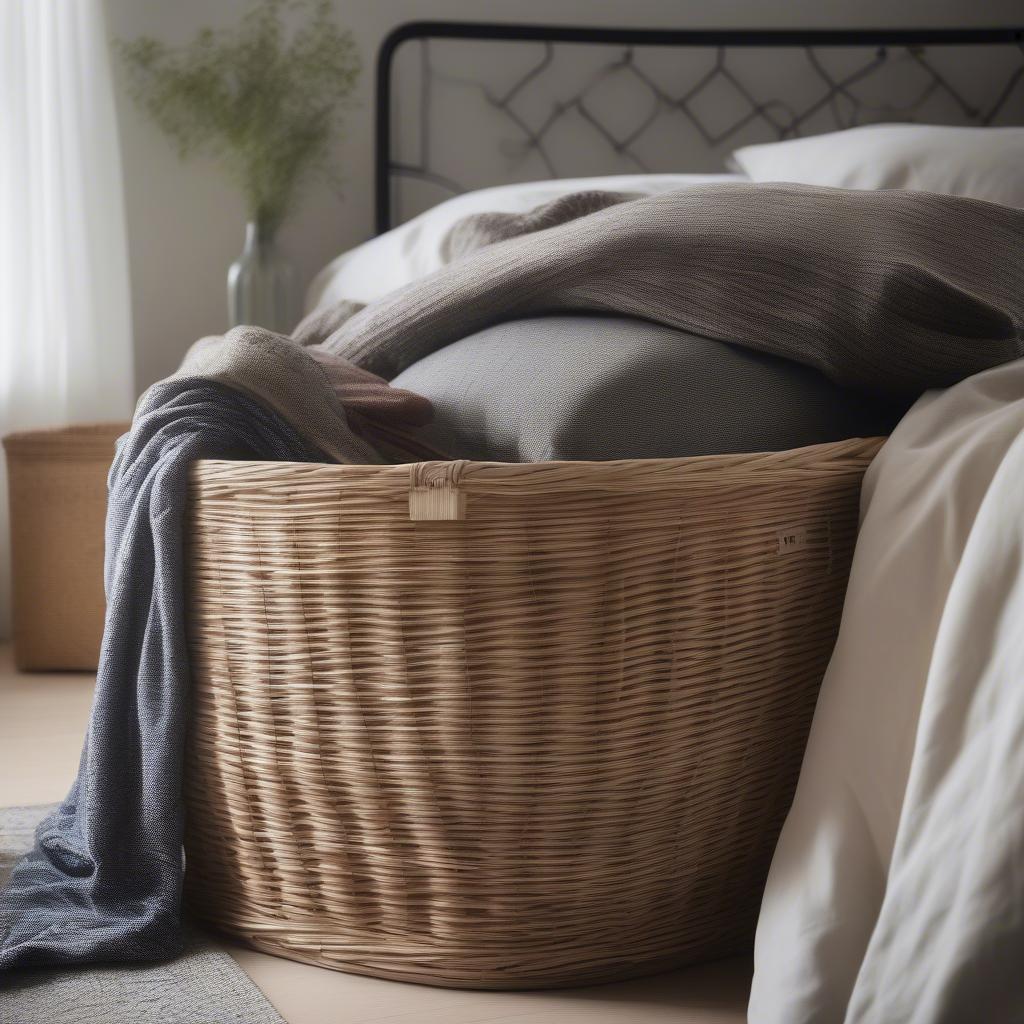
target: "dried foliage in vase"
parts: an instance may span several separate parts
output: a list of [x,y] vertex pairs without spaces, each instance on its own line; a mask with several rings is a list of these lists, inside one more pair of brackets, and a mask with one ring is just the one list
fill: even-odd
[[[202,30],[189,45],[176,49],[150,37],[116,43],[126,71],[130,94],[176,144],[181,158],[202,154],[218,159],[243,192],[251,219],[267,237],[272,237],[295,201],[302,184],[318,176],[337,183],[338,175],[332,160],[332,146],[342,126],[344,112],[349,109],[362,65],[351,33],[335,24],[330,0],[259,0],[244,16],[236,29],[228,31]],[[305,23],[291,33],[287,23],[299,20]]]

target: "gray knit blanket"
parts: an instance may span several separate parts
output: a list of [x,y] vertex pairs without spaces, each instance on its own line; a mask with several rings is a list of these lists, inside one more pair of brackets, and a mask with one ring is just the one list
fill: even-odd
[[180,909],[183,872],[181,778],[188,700],[188,659],[185,634],[183,533],[189,464],[196,459],[221,458],[303,461],[382,462],[388,457],[414,459],[428,455],[411,442],[403,449],[404,426],[429,416],[429,405],[337,358],[311,355],[286,338],[256,328],[241,328],[198,344],[186,359],[182,373],[151,388],[140,400],[130,433],[121,439],[109,478],[105,568],[107,610],[93,708],[77,777],[65,801],[39,825],[33,850],[17,864],[0,896],[0,968],[167,959],[183,950]]
[[526,215],[482,214],[455,225],[447,242],[454,262],[431,276],[392,293],[338,325],[324,346],[389,379],[432,351],[499,321],[558,311],[596,311],[633,316],[810,365],[838,383],[876,394],[909,397],[1021,356],[1024,313],[1024,212],[977,200],[900,190],[857,191],[788,184],[729,183],[704,185],[648,197],[585,193],[560,199]]
[[373,462],[437,457],[416,443],[412,429],[431,413],[425,399],[389,388],[383,381],[429,352],[496,321],[558,310],[606,311],[636,316],[813,365],[840,383],[893,395],[944,385],[1022,354],[1024,213],[977,201],[895,191],[851,192],[798,186],[733,184],[706,186],[644,199],[586,196],[561,202],[523,218],[485,217],[457,227],[450,266],[358,312],[346,305],[318,311],[288,339],[251,327],[197,343],[177,376],[151,388],[139,403],[131,432],[122,440],[110,476],[106,563],[107,615],[93,711],[77,779],[64,803],[39,826],[33,851],[17,865],[0,899],[0,967],[165,959],[181,951],[180,898],[183,873],[181,779],[188,701],[188,668],[184,608],[183,528],[188,464],[201,458]]
[[[219,947],[208,935],[187,922],[183,954],[171,960],[142,964],[105,964],[66,970],[57,967],[8,971],[0,982],[0,1024],[285,1024],[281,1016],[227,951]],[[0,885],[12,867],[31,846],[37,825],[51,808],[40,807],[0,808]]]

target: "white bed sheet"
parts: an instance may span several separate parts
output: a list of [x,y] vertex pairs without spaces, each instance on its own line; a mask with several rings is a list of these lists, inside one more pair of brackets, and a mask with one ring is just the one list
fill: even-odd
[[776,849],[757,931],[750,1024],[955,1024],[1024,1022],[1021,958],[1024,947],[1024,360],[1017,360],[923,397],[900,423],[865,477],[859,535],[838,641],[822,687],[795,799]]
[[400,226],[342,254],[325,267],[312,282],[306,296],[306,311],[343,300],[367,303],[432,272],[444,265],[443,240],[454,223],[466,216],[482,212],[519,213],[573,192],[588,190],[619,191],[655,194],[703,183],[747,180],[743,174],[644,174],[549,180],[500,186],[465,193],[444,202]]

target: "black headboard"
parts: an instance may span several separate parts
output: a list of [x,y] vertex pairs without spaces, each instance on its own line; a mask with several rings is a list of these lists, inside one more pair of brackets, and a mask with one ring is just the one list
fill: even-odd
[[[1024,28],[867,30],[663,30],[417,21],[397,27],[382,43],[377,62],[375,187],[377,231],[385,231],[404,218],[395,201],[398,182],[412,183],[434,192],[418,199],[420,206],[472,188],[543,177],[647,171],[708,170],[721,167],[725,154],[736,145],[825,131],[871,121],[912,121],[989,125],[1024,123]],[[396,57],[410,41],[418,44],[418,59],[403,113],[410,138],[398,139]],[[472,95],[475,112],[493,116],[496,126],[486,131],[435,109],[442,85],[449,95]],[[565,152],[575,158],[581,133],[587,133],[598,150],[590,165],[562,168]],[[524,44],[494,82],[485,80],[500,63],[480,46]],[[445,149],[431,138],[439,130],[464,147],[457,171],[441,166]],[[465,167],[475,145],[501,151],[501,167]],[[459,40],[477,44],[478,56],[461,69],[451,46]],[[684,154],[650,153],[651,144],[679,134]],[[579,73],[555,74],[566,52],[583,65]],[[638,108],[625,123],[623,89]],[[561,132],[576,132],[558,155],[556,139]],[[719,109],[716,115],[706,100],[717,89]],[[670,130],[658,133],[661,118]]]

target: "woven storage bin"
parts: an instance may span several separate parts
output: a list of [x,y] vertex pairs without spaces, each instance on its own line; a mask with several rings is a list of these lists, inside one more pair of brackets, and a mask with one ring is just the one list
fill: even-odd
[[115,453],[116,440],[130,428],[130,422],[91,424],[18,433],[4,437],[9,493],[12,560],[13,636],[16,665],[21,670],[96,670],[103,629],[105,606],[103,574],[105,516],[107,505],[107,475]]
[[507,988],[571,985],[636,975],[749,949],[769,860],[794,787],[817,690],[834,642],[856,529],[861,477],[880,442],[857,440],[774,454],[608,463],[477,464],[443,463],[383,467],[221,462],[198,462],[192,472],[190,634],[194,679],[186,790],[188,807],[186,888],[191,905],[205,920],[267,952],[347,971],[449,986]]

